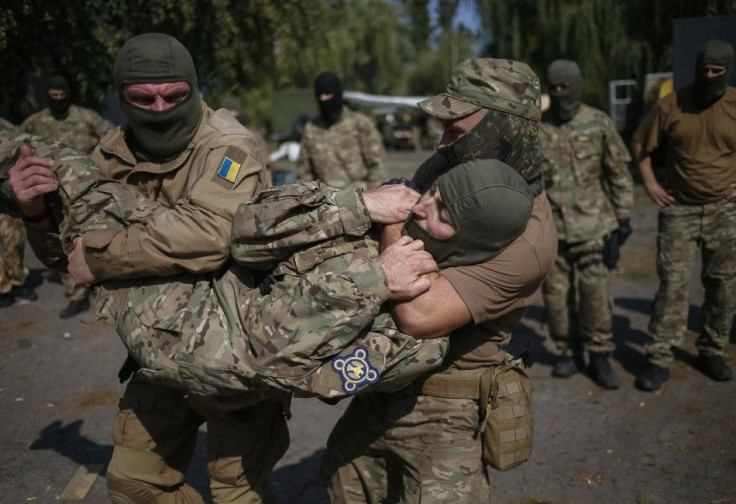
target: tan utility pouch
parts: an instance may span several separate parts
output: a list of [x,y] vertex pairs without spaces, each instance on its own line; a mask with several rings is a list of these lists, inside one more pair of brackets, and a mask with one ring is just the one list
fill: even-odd
[[481,439],[483,447],[482,458],[485,463],[500,471],[510,470],[529,460],[533,445],[533,426],[534,420],[531,382],[522,365],[512,364],[504,364],[488,370],[480,377],[480,397],[489,397],[488,401],[480,401],[479,416],[481,420]]
[[421,394],[438,397],[479,400],[479,432],[482,444],[482,461],[498,471],[505,471],[519,466],[530,458],[533,444],[533,410],[531,382],[520,361],[512,363],[507,363],[478,372],[435,373],[421,380],[415,385]]

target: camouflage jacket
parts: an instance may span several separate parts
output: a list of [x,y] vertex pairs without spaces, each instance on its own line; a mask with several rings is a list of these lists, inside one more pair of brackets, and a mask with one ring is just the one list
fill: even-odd
[[[377,254],[374,242],[361,234],[370,226],[357,191],[327,191],[317,183],[295,184],[261,193],[251,205],[243,205],[236,214],[233,251],[237,259],[248,258],[252,250],[258,257],[253,263],[277,274],[278,281],[262,293],[260,289],[264,274],[237,263],[215,274],[185,274],[165,279],[150,278],[133,282],[105,282],[96,289],[96,309],[102,318],[115,326],[123,342],[141,366],[140,373],[150,379],[203,396],[240,396],[244,391],[268,393],[275,388],[307,396],[342,397],[369,390],[397,388],[438,365],[446,352],[447,340],[416,340],[399,332],[389,314],[379,309],[389,294],[381,267],[374,261]],[[161,206],[130,187],[105,177],[87,158],[55,142],[0,134],[0,182],[15,160],[20,142],[30,140],[38,155],[55,157],[60,187],[61,237],[68,247],[74,237],[95,229],[121,229],[145,220],[149,214],[161,211]],[[248,394],[254,401],[263,394]],[[10,201],[5,183],[4,198]],[[262,245],[248,246],[251,240]]]
[[551,205],[559,239],[568,242],[581,242],[603,237],[618,227],[617,219],[627,218],[633,203],[633,180],[628,166],[631,159],[628,151],[609,118],[603,112],[582,104],[580,110],[568,123],[557,124],[550,113],[545,114],[539,126],[539,139],[544,158],[544,176],[547,195]]
[[29,116],[21,125],[22,131],[38,136],[56,140],[86,153],[91,152],[103,136],[113,129],[114,125],[92,110],[74,105],[71,105],[68,110],[68,116],[63,119],[56,119],[47,108]]
[[303,180],[318,180],[329,186],[337,188],[348,188],[361,187],[369,189],[377,186],[385,180],[384,163],[385,154],[381,137],[372,121],[364,115],[345,108],[339,119],[329,127],[325,126],[319,118],[307,124],[301,142],[299,165],[299,177]]
[[17,126],[3,118],[0,117],[0,130],[13,130],[17,131],[19,130],[18,126]]

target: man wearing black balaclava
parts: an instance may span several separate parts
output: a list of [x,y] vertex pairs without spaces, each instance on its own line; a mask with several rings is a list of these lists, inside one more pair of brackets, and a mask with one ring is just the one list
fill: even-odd
[[555,60],[548,67],[546,79],[551,101],[550,108],[543,116],[538,135],[543,157],[545,187],[552,209],[558,236],[558,257],[543,286],[545,314],[551,336],[560,355],[554,365],[551,375],[562,378],[573,376],[584,363],[584,351],[589,355],[589,375],[605,390],[617,389],[621,383],[608,361],[616,346],[612,340],[612,302],[610,290],[610,270],[616,267],[619,247],[631,232],[629,213],[633,203],[633,181],[628,167],[631,156],[608,116],[603,112],[582,103],[583,79],[577,63],[569,60]]
[[[100,281],[139,280],[141,284],[158,285],[170,281],[182,286],[174,295],[163,298],[160,308],[141,314],[143,323],[176,334],[182,323],[182,307],[188,305],[194,283],[209,280],[228,262],[231,222],[238,206],[264,187],[267,175],[254,137],[225,110],[215,112],[200,100],[196,72],[191,55],[179,41],[169,35],[149,33],[130,38],[119,51],[114,66],[114,82],[128,124],[105,135],[91,157],[107,177],[129,184],[161,206],[154,212],[123,230],[98,229],[82,233],[68,255],[68,270],[77,283],[90,286]],[[215,503],[269,500],[267,482],[270,471],[289,445],[283,410],[285,395],[276,391],[254,396],[230,396],[214,402],[195,398],[143,371],[129,357],[119,374],[121,381],[128,381],[113,432],[114,448],[107,475],[109,496],[115,503],[204,502],[196,490],[183,481],[202,422],[207,422],[208,458],[212,497]],[[59,236],[42,196],[26,202],[24,210],[37,241],[46,245]],[[135,341],[136,325],[123,326],[125,341]],[[18,180],[20,187],[32,184],[32,180]],[[54,262],[49,252],[40,260]]]
[[319,109],[319,115],[306,125],[301,141],[299,161],[299,177],[303,180],[318,180],[332,187],[343,188],[361,187],[365,189],[374,188],[385,180],[384,165],[385,154],[381,138],[374,124],[367,116],[349,109],[344,106],[342,83],[334,72],[323,72],[316,78],[314,86],[315,99]]
[[[53,75],[46,81],[46,90],[48,107],[28,117],[21,125],[21,130],[35,135],[60,141],[83,152],[91,152],[103,136],[115,127],[94,110],[71,104],[71,89],[69,83],[63,76]],[[68,273],[61,273],[61,280],[70,303],[60,312],[59,316],[64,319],[73,317],[89,308],[89,289],[75,283]]]
[[[659,207],[657,270],[660,280],[649,325],[651,341],[646,345],[648,364],[637,378],[636,385],[644,391],[657,391],[669,377],[669,366],[673,359],[672,346],[681,343],[687,329],[689,275],[700,251],[702,260],[701,277],[705,293],[701,313],[701,330],[696,342],[699,355],[696,366],[706,375],[716,381],[730,381],[733,373],[724,360],[724,349],[727,345],[736,308],[736,257],[733,253],[733,245],[736,241],[736,123],[736,89],[728,85],[734,66],[734,49],[725,41],[713,40],[702,46],[697,57],[694,82],[657,102],[633,135],[632,150],[648,194]],[[650,155],[659,145],[665,145],[667,150],[663,180],[655,177]]]

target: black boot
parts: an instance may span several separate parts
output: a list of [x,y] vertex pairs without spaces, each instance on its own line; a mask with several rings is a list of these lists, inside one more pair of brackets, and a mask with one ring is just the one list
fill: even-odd
[[12,290],[8,292],[0,294],[0,308],[4,307],[8,307],[14,304],[15,299]]
[[59,318],[66,319],[71,318],[89,309],[89,300],[86,295],[82,300],[75,301],[71,301],[67,307],[62,310],[59,314]]
[[601,353],[591,352],[590,355],[589,372],[594,381],[606,390],[615,390],[619,388],[621,383],[619,378],[614,372],[610,365],[609,359],[610,355],[609,353]]
[[669,379],[669,369],[651,363],[636,377],[635,386],[641,390],[650,392],[659,391],[663,383]]
[[24,300],[29,301],[37,301],[38,297],[34,289],[25,285],[21,286],[17,286],[13,287],[13,293],[15,298]]
[[697,367],[713,380],[720,381],[728,381],[732,379],[732,372],[729,366],[725,364],[725,363],[721,355],[701,355],[698,356]]
[[575,374],[578,370],[578,366],[576,361],[574,357],[570,356],[561,356],[554,365],[552,372],[552,376],[563,378],[567,378]]

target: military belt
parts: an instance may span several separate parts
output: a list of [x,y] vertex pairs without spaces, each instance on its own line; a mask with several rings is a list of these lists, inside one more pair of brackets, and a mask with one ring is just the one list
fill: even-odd
[[488,388],[482,379],[490,369],[482,369],[469,372],[457,372],[449,374],[433,374],[418,380],[413,384],[413,389],[417,394],[450,399],[471,399],[478,400],[483,396],[488,397]]

